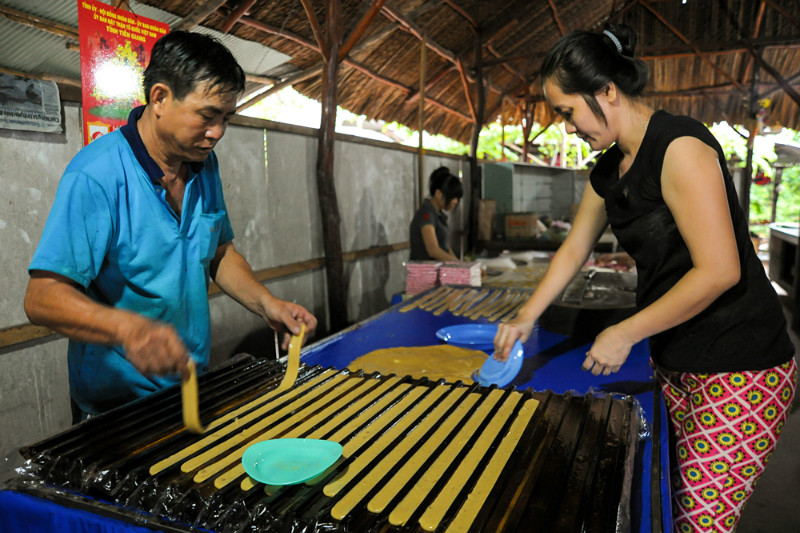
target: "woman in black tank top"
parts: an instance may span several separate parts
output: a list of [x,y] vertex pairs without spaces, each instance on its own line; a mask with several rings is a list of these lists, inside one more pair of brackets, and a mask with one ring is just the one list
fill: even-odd
[[566,123],[566,131],[578,135],[595,150],[606,150],[593,169],[571,231],[555,255],[541,283],[514,320],[499,327],[495,341],[496,357],[505,360],[515,340],[528,338],[537,319],[583,267],[601,234],[609,225],[625,251],[637,262],[637,313],[599,333],[587,354],[582,368],[596,375],[618,372],[634,344],[649,338],[652,361],[671,417],[677,465],[673,465],[673,522],[675,531],[732,531],[780,432],[796,388],[797,369],[779,301],[750,243],[747,220],[739,206],[721,147],[701,122],[651,109],[639,98],[648,80],[647,66],[633,55],[637,39],[630,27],[609,24],[602,33],[579,31],[566,35],[547,53],[540,71],[546,100]]

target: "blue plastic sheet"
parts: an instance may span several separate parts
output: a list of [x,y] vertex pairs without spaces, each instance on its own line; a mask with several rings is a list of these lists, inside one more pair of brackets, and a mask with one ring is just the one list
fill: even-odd
[[65,533],[152,533],[152,529],[139,526],[86,511],[67,507],[23,493],[8,490],[0,492],[0,533],[46,533],[50,532]]

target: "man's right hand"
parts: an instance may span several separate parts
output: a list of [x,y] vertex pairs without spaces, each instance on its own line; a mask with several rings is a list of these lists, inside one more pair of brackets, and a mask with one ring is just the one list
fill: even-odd
[[188,377],[189,373],[188,365],[190,356],[182,340],[173,326],[165,323],[150,320],[141,316],[136,316],[125,330],[123,348],[127,359],[141,374],[162,376],[170,374],[180,374],[184,379]]

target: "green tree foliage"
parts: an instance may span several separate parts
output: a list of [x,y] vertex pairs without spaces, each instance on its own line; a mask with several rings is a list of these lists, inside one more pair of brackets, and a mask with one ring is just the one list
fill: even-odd
[[[768,222],[772,213],[772,197],[774,189],[775,170],[771,164],[777,159],[773,146],[777,143],[795,144],[800,142],[800,133],[784,128],[777,133],[767,133],[756,136],[753,153],[753,169],[754,175],[760,172],[771,180],[762,186],[752,181],[750,191],[750,218],[753,223]],[[780,222],[800,222],[800,167],[794,166],[783,169],[781,179],[775,221]],[[740,127],[732,127],[725,123],[714,124],[710,129],[722,146],[731,167],[745,168],[746,164],[748,132]]]

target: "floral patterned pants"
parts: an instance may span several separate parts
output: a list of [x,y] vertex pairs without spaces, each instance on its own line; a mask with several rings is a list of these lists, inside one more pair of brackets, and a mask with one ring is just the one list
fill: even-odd
[[677,464],[672,469],[672,500],[674,531],[679,533],[702,532],[730,532],[734,530],[746,501],[752,493],[756,481],[771,456],[783,427],[797,387],[798,372],[796,363],[794,359],[782,365],[762,371],[706,374],[676,373],[660,369],[656,372],[675,433],[675,452]]

